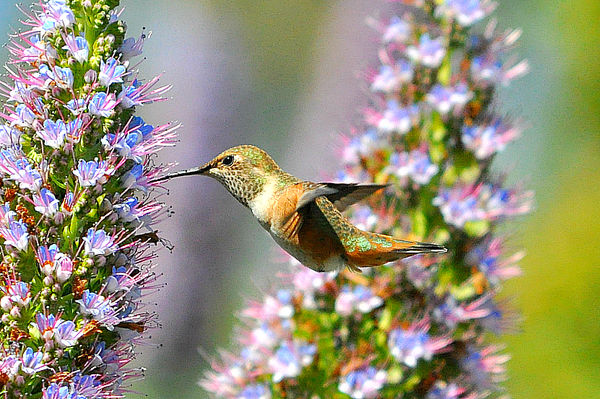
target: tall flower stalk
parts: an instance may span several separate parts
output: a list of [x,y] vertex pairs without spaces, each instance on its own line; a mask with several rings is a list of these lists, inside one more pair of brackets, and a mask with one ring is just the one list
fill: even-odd
[[500,345],[489,344],[487,332],[502,334],[515,318],[497,296],[504,280],[519,274],[518,262],[522,254],[506,253],[505,238],[497,229],[505,219],[530,211],[532,194],[519,188],[505,188],[503,175],[491,171],[493,157],[521,133],[521,125],[496,113],[495,90],[527,71],[526,62],[514,62],[508,53],[521,33],[517,31],[498,32],[494,21],[483,23],[496,6],[489,0],[396,1],[397,14],[371,23],[380,34],[379,67],[368,74],[372,98],[364,113],[364,127],[346,138],[341,154],[344,163],[338,177],[340,181],[388,183],[387,192],[352,210],[352,219],[359,227],[419,241],[432,241],[446,245],[448,253],[441,256],[418,256],[358,274],[345,271],[338,274],[320,274],[296,264],[273,293],[243,309],[244,326],[238,334],[239,347],[223,355],[201,382],[202,387],[220,397],[233,398],[448,398],[480,398],[500,395],[507,356]]
[[0,265],[0,395],[4,398],[80,399],[122,397],[130,380],[141,377],[142,370],[128,366],[134,355],[134,347],[155,323],[155,314],[148,310],[143,298],[158,287],[153,269],[154,250],[150,246],[157,238],[151,227],[165,209],[154,197],[149,179],[163,170],[151,162],[150,155],[175,142],[174,125],[152,126],[133,114],[137,106],[159,100],[168,87],[158,87],[158,78],[143,82],[129,60],[141,53],[145,36],[125,39],[125,24],[119,20],[118,0],[49,0],[40,2],[25,13],[24,30],[13,37],[8,48],[12,56],[7,66],[8,76],[1,84],[0,92],[6,99],[0,115],[0,251],[2,258]]

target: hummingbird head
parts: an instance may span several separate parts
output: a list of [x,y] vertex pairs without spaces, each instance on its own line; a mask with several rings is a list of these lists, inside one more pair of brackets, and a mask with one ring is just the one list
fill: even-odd
[[269,179],[283,173],[275,162],[266,152],[259,148],[251,145],[240,145],[226,150],[202,166],[170,174],[156,180],[156,181],[165,180],[175,177],[189,175],[203,175],[211,177],[218,181],[240,202],[245,206],[260,193]]

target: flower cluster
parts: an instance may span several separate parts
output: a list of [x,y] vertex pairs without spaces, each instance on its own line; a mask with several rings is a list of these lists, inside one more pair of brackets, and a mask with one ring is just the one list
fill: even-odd
[[367,74],[373,99],[364,113],[364,127],[346,138],[340,158],[345,162],[337,177],[342,181],[388,183],[386,192],[353,209],[352,221],[361,228],[420,241],[431,241],[446,245],[447,255],[417,256],[376,269],[363,269],[363,273],[318,274],[293,262],[293,274],[284,276],[278,294],[253,304],[243,313],[248,329],[241,330],[239,354],[227,354],[201,382],[205,389],[225,398],[271,398],[294,397],[329,398],[481,398],[500,394],[508,355],[500,353],[503,348],[486,343],[486,332],[503,333],[514,319],[496,295],[503,281],[519,274],[520,253],[506,255],[505,238],[498,234],[498,223],[531,210],[532,193],[504,186],[504,177],[492,174],[490,164],[496,154],[521,133],[520,126],[494,113],[494,94],[497,84],[506,84],[527,70],[526,62],[510,64],[506,55],[519,36],[519,31],[497,32],[493,21],[482,28],[470,28],[489,16],[496,4],[487,0],[399,0],[399,15],[371,22],[381,35],[380,68]]
[[8,47],[12,57],[7,67],[8,77],[0,86],[5,102],[0,112],[0,274],[0,395],[7,398],[80,399],[123,397],[125,380],[141,376],[141,370],[128,366],[134,355],[133,347],[155,323],[155,315],[145,309],[144,296],[158,288],[152,262],[154,256],[150,241],[156,241],[152,225],[164,211],[150,191],[149,177],[161,173],[163,168],[152,164],[148,156],[175,142],[175,125],[153,126],[134,116],[135,106],[159,100],[168,87],[157,87],[157,78],[144,83],[136,78],[137,71],[129,65],[129,58],[140,54],[145,36],[125,39],[125,24],[119,20],[118,0],[45,0],[26,12],[25,29],[14,36]]

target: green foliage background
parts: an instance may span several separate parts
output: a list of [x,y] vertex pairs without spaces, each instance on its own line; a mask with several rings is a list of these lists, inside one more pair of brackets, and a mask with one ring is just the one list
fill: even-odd
[[[600,244],[600,172],[600,23],[600,2],[589,0],[558,1],[536,0],[504,0],[496,13],[501,27],[521,27],[524,32],[518,53],[532,64],[531,73],[501,92],[502,108],[510,114],[524,118],[530,125],[523,138],[503,152],[499,163],[510,170],[509,179],[535,189],[537,212],[512,224],[509,229],[515,249],[523,245],[528,255],[521,264],[525,275],[507,283],[505,293],[523,313],[522,332],[501,338],[513,358],[509,364],[508,392],[515,398],[600,398]],[[257,144],[267,149],[284,165],[293,139],[294,152],[315,152],[301,138],[287,136],[296,114],[302,112],[301,97],[319,90],[310,90],[319,61],[316,46],[327,42],[323,27],[334,22],[333,12],[342,5],[342,1],[307,0],[292,2],[273,0],[197,1],[155,0],[150,8],[145,0],[125,0],[125,20],[129,21],[130,34],[137,34],[144,25],[154,32],[145,52],[148,61],[141,66],[144,77],[166,70],[164,80],[175,84],[171,104],[153,106],[152,122],[180,119],[186,124],[181,132],[183,142],[202,141],[203,131],[196,131],[193,116],[200,106],[222,124],[218,127],[226,132],[215,141],[210,137],[198,145],[208,149],[189,160],[176,148],[173,158],[187,168],[227,146],[244,142]],[[207,194],[206,203],[190,201],[191,210],[199,206],[227,208],[217,223],[219,235],[209,250],[219,251],[218,264],[203,265],[200,258],[188,259],[190,274],[201,268],[220,268],[210,276],[213,290],[196,293],[207,306],[202,319],[197,319],[189,290],[168,298],[182,323],[190,327],[181,331],[166,322],[158,336],[165,349],[148,348],[141,358],[148,369],[146,381],[133,387],[153,398],[202,398],[206,395],[194,384],[206,364],[196,349],[201,346],[210,353],[218,345],[228,347],[236,312],[246,298],[258,292],[246,277],[250,269],[259,282],[263,273],[272,273],[278,266],[263,267],[265,252],[272,247],[267,238],[257,233],[258,226],[232,201],[220,201],[225,193],[203,181],[216,195]],[[230,76],[228,67],[216,72],[226,84],[222,90],[214,86],[212,95],[226,99],[213,104],[195,96],[193,83],[205,79],[189,59],[172,57],[174,47],[190,54],[205,52],[208,42],[224,67],[237,62],[244,71]],[[172,234],[175,244],[192,250],[211,231],[201,218],[182,227],[167,220],[165,229],[184,230],[185,234]],[[0,0],[0,32],[3,38],[17,27],[18,13],[12,0]],[[339,131],[347,130],[351,122],[339,119],[337,131],[320,131],[322,145],[331,148]],[[373,58],[374,45],[361,64],[337,66],[346,73],[360,72]],[[304,169],[292,170],[308,178],[320,161],[314,160]],[[231,97],[235,108],[214,109]],[[164,271],[166,280],[187,278]],[[173,318],[159,305],[162,320]],[[169,345],[170,336],[182,341],[179,346]],[[8,57],[7,49],[0,51],[2,64]],[[168,264],[170,255],[164,251],[161,259]],[[187,241],[179,243],[176,238],[184,236]],[[174,209],[185,215],[188,209]],[[352,47],[351,37],[344,44]],[[167,300],[159,295],[156,302]]]

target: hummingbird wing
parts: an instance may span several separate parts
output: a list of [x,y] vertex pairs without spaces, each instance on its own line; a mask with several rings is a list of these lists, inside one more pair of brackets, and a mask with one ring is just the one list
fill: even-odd
[[304,185],[304,192],[297,202],[296,211],[314,201],[317,197],[324,196],[340,211],[344,210],[349,206],[363,199],[377,191],[389,185],[369,184],[343,183],[316,183],[306,182]]

